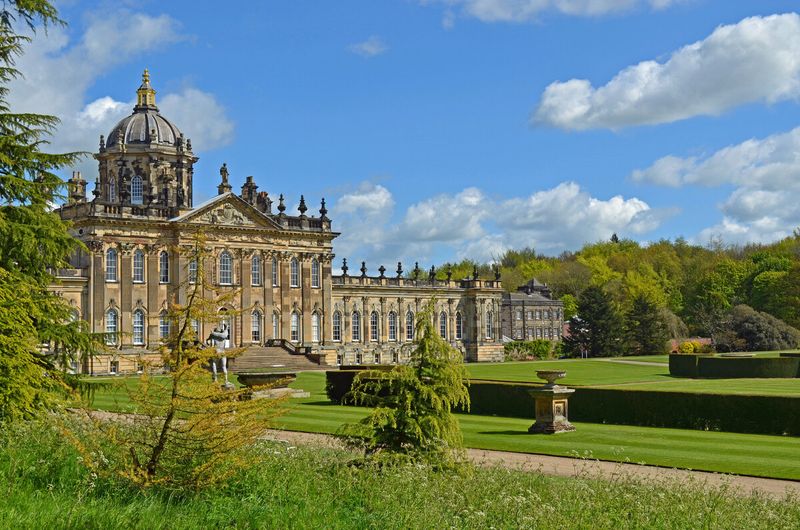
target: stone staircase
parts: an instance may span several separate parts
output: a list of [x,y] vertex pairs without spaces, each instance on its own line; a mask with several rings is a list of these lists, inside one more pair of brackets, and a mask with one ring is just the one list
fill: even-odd
[[327,366],[318,364],[303,354],[292,354],[283,347],[279,346],[251,346],[235,358],[229,361],[230,369],[233,373],[248,372],[292,372],[312,370],[326,370]]

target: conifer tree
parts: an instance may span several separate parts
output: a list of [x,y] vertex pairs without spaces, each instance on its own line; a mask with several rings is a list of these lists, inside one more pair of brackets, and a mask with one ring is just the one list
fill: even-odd
[[668,337],[667,327],[662,311],[644,295],[639,295],[633,301],[631,309],[626,316],[626,325],[629,345],[633,354],[643,355],[664,353]]
[[623,354],[625,350],[625,340],[623,320],[611,301],[602,289],[597,286],[591,286],[583,291],[578,299],[578,314],[569,321],[569,336],[564,338],[564,348],[566,352],[574,356],[585,355],[589,357],[617,356]]
[[42,353],[38,345],[48,343],[66,356],[88,352],[95,343],[87,333],[85,322],[73,321],[71,309],[47,289],[53,278],[52,271],[65,266],[69,257],[80,245],[67,231],[67,226],[51,208],[61,199],[64,183],[55,172],[80,158],[80,153],[46,154],[47,137],[54,132],[59,120],[53,116],[13,112],[8,101],[10,82],[21,75],[14,64],[30,37],[20,34],[20,25],[34,31],[45,31],[48,26],[63,24],[55,8],[46,0],[8,0],[0,3],[0,422],[28,417],[38,409],[53,406],[60,391],[66,391],[77,382],[59,371],[55,357]]
[[356,376],[348,398],[358,404],[374,407],[371,413],[358,424],[345,426],[344,432],[364,444],[367,456],[380,463],[425,462],[438,467],[450,467],[458,461],[463,443],[459,425],[453,413],[453,408],[469,409],[469,395],[466,383],[468,375],[462,361],[461,354],[437,334],[433,324],[434,304],[433,300],[417,315],[416,330],[416,343],[408,364],[395,366],[391,371],[372,370],[362,372]]

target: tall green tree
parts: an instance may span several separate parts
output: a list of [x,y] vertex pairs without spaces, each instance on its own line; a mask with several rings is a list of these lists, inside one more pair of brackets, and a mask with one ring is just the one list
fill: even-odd
[[629,349],[630,353],[639,355],[656,354],[664,353],[669,336],[662,309],[643,295],[639,295],[633,301],[632,306],[626,316],[626,326]]
[[569,336],[564,338],[564,351],[573,356],[603,357],[623,355],[626,348],[626,340],[623,319],[605,292],[599,286],[591,286],[583,291],[578,299],[578,314],[569,321]]
[[48,341],[62,352],[75,352],[90,347],[91,342],[82,323],[73,321],[70,308],[47,289],[54,278],[52,272],[65,264],[79,243],[68,234],[67,226],[51,208],[59,201],[65,185],[55,171],[76,162],[80,153],[46,154],[47,139],[58,124],[57,117],[28,113],[13,112],[8,101],[10,81],[22,75],[14,66],[29,38],[19,32],[24,28],[34,31],[46,31],[48,26],[63,24],[53,4],[44,0],[7,0],[0,3],[0,337],[0,422],[29,416],[39,409],[50,406],[59,390],[67,390],[69,381],[56,368],[56,359],[40,351],[39,345]]
[[381,463],[423,462],[440,467],[450,467],[457,462],[463,444],[459,425],[452,411],[455,407],[468,408],[470,401],[466,383],[468,375],[462,361],[461,354],[440,337],[433,325],[434,304],[432,300],[417,316],[416,327],[417,342],[408,364],[395,366],[391,371],[374,370],[361,372],[355,379],[348,398],[357,403],[374,407],[371,413],[358,424],[346,426],[345,432],[364,443],[368,457]]

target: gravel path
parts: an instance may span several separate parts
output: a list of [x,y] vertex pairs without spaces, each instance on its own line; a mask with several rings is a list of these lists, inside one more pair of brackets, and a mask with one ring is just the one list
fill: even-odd
[[[660,481],[666,480],[688,481],[711,487],[730,487],[732,494],[747,495],[759,493],[778,499],[782,499],[790,495],[796,498],[800,497],[800,481],[783,480],[695,471],[625,463],[621,463],[532,454],[476,449],[467,449],[468,456],[473,463],[480,466],[499,466],[526,471],[536,471],[549,475],[569,477],[593,477],[606,479],[629,478],[641,480]],[[342,444],[336,437],[322,434],[288,431],[270,430],[266,432],[266,438],[298,445],[312,445],[336,448],[341,448]]]

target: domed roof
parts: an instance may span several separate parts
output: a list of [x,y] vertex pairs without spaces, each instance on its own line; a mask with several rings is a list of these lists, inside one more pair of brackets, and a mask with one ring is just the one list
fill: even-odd
[[142,108],[137,106],[132,114],[119,122],[110,132],[105,145],[109,147],[122,143],[127,144],[148,144],[155,143],[175,146],[181,135],[180,130],[171,122],[159,114],[157,108]]
[[122,144],[149,144],[153,143],[165,145],[176,146],[181,135],[180,130],[171,122],[160,114],[158,108],[155,104],[155,91],[150,84],[149,72],[145,69],[142,80],[142,84],[137,91],[137,103],[132,114],[122,120],[111,130],[105,143],[106,147]]

